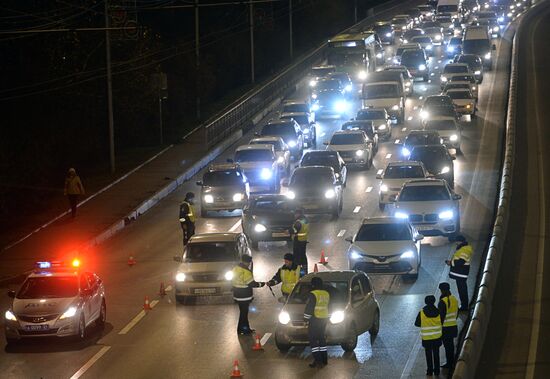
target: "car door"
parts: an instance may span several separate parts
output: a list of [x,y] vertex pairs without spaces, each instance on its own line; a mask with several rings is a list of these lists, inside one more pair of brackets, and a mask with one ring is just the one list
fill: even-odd
[[102,300],[100,290],[100,284],[97,277],[92,273],[87,272],[85,274],[87,278],[90,288],[91,304],[92,314],[91,318],[95,319],[99,316],[101,305]]
[[364,295],[359,280],[359,276],[357,275],[353,277],[350,285],[351,289],[351,309],[353,313],[353,319],[355,323],[358,333],[362,333],[364,331],[368,328],[366,313],[367,313],[368,305],[367,299]]
[[377,304],[375,300],[375,295],[370,282],[367,276],[363,273],[358,275],[358,278],[362,288],[363,293],[365,297],[365,312],[363,316],[365,320],[365,329],[362,331],[366,331],[370,329],[374,320],[374,316],[377,309]]
[[92,307],[92,295],[90,290],[90,286],[86,276],[83,272],[79,277],[80,294],[82,299],[83,304],[82,307],[82,311],[84,315],[86,325],[92,320],[92,316],[93,312]]

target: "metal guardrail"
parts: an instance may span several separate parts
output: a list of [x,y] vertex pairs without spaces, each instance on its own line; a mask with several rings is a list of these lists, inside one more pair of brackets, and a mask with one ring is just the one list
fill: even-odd
[[518,62],[517,39],[517,30],[513,40],[509,91],[506,124],[505,148],[497,211],[481,279],[473,311],[452,378],[457,379],[469,379],[474,378],[484,344],[486,334],[490,318],[493,298],[495,293],[500,265],[504,250],[504,245],[509,219],[509,209],[512,187],[512,176],[515,158],[517,87],[518,74],[517,67]]
[[[253,117],[264,109],[275,100],[285,96],[290,89],[294,88],[312,66],[322,61],[325,55],[326,47],[326,41],[324,44],[312,51],[299,58],[297,62],[285,69],[271,80],[257,89],[254,89],[237,100],[219,115],[209,120],[205,123],[206,135],[206,142],[208,147],[212,147],[239,129],[246,129],[250,124]],[[403,1],[398,0],[393,0],[374,8],[370,15],[358,23],[348,28],[341,32],[342,33],[377,20],[381,13],[385,13],[397,7],[404,7]]]

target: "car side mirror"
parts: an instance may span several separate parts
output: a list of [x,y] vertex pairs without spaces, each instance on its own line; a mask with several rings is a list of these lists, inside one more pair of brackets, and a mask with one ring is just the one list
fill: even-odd
[[234,163],[234,160],[232,159],[226,159],[226,162],[229,163]]
[[415,241],[419,241],[424,239],[424,235],[420,234],[417,234],[415,237]]
[[179,256],[174,256],[173,259],[174,261],[182,263],[181,262],[183,261],[182,256],[177,255]]
[[196,181],[196,185],[199,186],[203,186],[203,182],[201,181]]
[[452,195],[453,200],[458,200],[462,199],[462,196],[459,194],[453,194],[453,197]]
[[13,290],[9,290],[7,293],[8,297],[12,298],[16,298],[15,297],[16,292]]
[[383,179],[383,178],[382,174],[377,174],[376,177],[376,179]]
[[388,201],[393,203],[397,201],[396,200],[397,196],[395,195],[390,195],[388,199]]
[[353,243],[353,237],[349,236],[345,238],[345,242],[346,241],[350,243]]
[[494,44],[493,43],[492,48],[493,51],[496,50],[496,45]]

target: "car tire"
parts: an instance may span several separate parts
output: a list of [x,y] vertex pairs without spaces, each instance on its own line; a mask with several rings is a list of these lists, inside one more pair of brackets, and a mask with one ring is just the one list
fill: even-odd
[[341,346],[344,351],[348,352],[352,352],[356,349],[358,339],[357,332],[355,325],[355,324],[352,323],[349,327],[346,333],[346,341],[341,343]]
[[105,327],[106,321],[106,304],[104,299],[103,298],[101,305],[100,313],[97,320],[95,322],[97,328],[102,329]]
[[379,332],[380,324],[380,311],[377,309],[370,329],[369,330],[371,345],[375,340]]
[[384,203],[379,203],[379,209],[380,211],[384,211],[385,209],[386,204]]
[[84,315],[81,315],[79,320],[78,329],[78,333],[76,337],[77,341],[81,341],[85,340],[86,336],[86,327]]
[[279,351],[284,353],[288,351],[291,347],[291,345],[290,344],[281,342],[277,337],[277,334],[275,337],[275,344]]

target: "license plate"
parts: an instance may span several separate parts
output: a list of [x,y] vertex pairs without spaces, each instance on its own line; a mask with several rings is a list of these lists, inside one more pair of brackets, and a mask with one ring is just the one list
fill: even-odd
[[196,288],[198,289],[194,289],[194,294],[215,294],[216,292],[216,288]]
[[272,237],[288,237],[290,236],[289,232],[273,232],[272,235]]
[[25,328],[25,330],[30,331],[42,331],[49,330],[49,325],[26,325]]
[[342,159],[346,162],[349,162],[353,160],[353,158],[344,158]]
[[423,226],[419,225],[421,226],[416,226],[416,229],[420,231],[431,230],[435,227],[431,226]]

